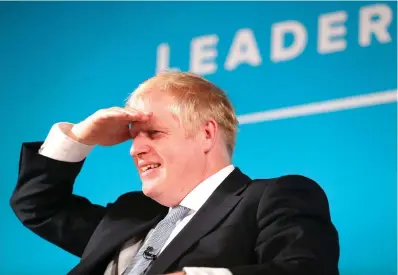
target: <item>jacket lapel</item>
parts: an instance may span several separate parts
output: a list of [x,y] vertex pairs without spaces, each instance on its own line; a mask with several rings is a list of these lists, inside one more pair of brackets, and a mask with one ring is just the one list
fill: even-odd
[[184,228],[173,240],[160,255],[150,268],[147,275],[162,274],[186,251],[196,242],[202,238],[207,233],[219,224],[225,216],[229,214],[242,198],[238,194],[243,190],[251,180],[250,178],[244,175],[237,167],[223,182],[214,192],[207,201]]
[[[157,224],[167,213],[168,208],[152,203],[143,212],[144,207],[140,209],[136,209],[136,211],[140,211],[141,216],[137,219],[134,215],[128,216],[119,216],[120,209],[115,210],[114,213],[119,217],[113,217],[112,212],[104,218],[99,225],[97,230],[92,237],[94,245],[85,252],[79,264],[68,273],[68,275],[92,274],[106,267],[109,262],[105,261],[108,258],[112,257],[124,243],[133,237],[145,237],[145,234]],[[125,211],[132,208],[125,205],[120,205]]]

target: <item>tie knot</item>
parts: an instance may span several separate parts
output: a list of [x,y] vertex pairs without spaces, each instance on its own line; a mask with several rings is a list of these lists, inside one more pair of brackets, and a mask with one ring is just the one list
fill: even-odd
[[175,223],[179,220],[185,217],[188,213],[190,209],[186,207],[182,206],[179,205],[179,206],[172,208],[167,215],[164,220],[170,222],[174,224]]

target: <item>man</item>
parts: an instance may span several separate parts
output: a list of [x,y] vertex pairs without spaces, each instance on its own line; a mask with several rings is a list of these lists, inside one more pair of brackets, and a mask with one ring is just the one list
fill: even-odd
[[[11,206],[24,225],[43,238],[81,258],[79,264],[68,273],[72,275],[84,274],[129,275],[143,274],[234,275],[312,275],[338,275],[339,245],[337,232],[331,221],[327,198],[318,184],[303,176],[291,175],[270,179],[253,180],[232,165],[231,161],[234,149],[237,121],[232,105],[220,89],[203,78],[189,73],[170,72],[158,75],[144,82],[129,98],[125,108],[115,107],[98,111],[78,124],[62,123],[54,125],[44,143],[24,143],[22,147],[18,182],[11,199]],[[74,183],[90,150],[96,145],[109,146],[120,143],[132,139],[131,153],[142,180],[142,192],[127,193],[105,207],[92,204],[86,199],[72,193]]]

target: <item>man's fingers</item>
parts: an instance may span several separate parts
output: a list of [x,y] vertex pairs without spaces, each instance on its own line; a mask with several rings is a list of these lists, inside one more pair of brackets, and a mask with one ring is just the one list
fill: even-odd
[[126,107],[120,110],[133,114],[137,113],[141,113],[141,114],[149,116],[152,115],[152,112],[144,112],[128,107]]
[[129,108],[124,108],[122,109],[121,110],[121,111],[126,112],[130,114],[138,114],[149,115],[153,113],[149,112],[145,112]]
[[145,113],[137,111],[127,110],[120,108],[110,108],[101,114],[101,118],[104,119],[118,119],[134,121],[146,121],[151,115],[151,113]]
[[125,108],[117,107],[113,107],[104,110],[114,111],[125,112],[126,112],[132,115],[139,114],[150,115],[153,113],[151,112],[145,112],[129,107],[123,107]]
[[133,121],[145,121],[149,119],[151,117],[152,113],[135,112],[136,111],[126,110],[119,111],[125,114],[121,117],[124,119],[130,120]]

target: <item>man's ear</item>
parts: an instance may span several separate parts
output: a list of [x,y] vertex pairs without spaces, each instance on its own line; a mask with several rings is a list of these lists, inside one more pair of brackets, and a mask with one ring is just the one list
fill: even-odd
[[207,153],[212,149],[215,144],[217,138],[218,130],[218,126],[215,120],[209,120],[204,124],[202,129],[203,137],[203,149],[205,153]]

